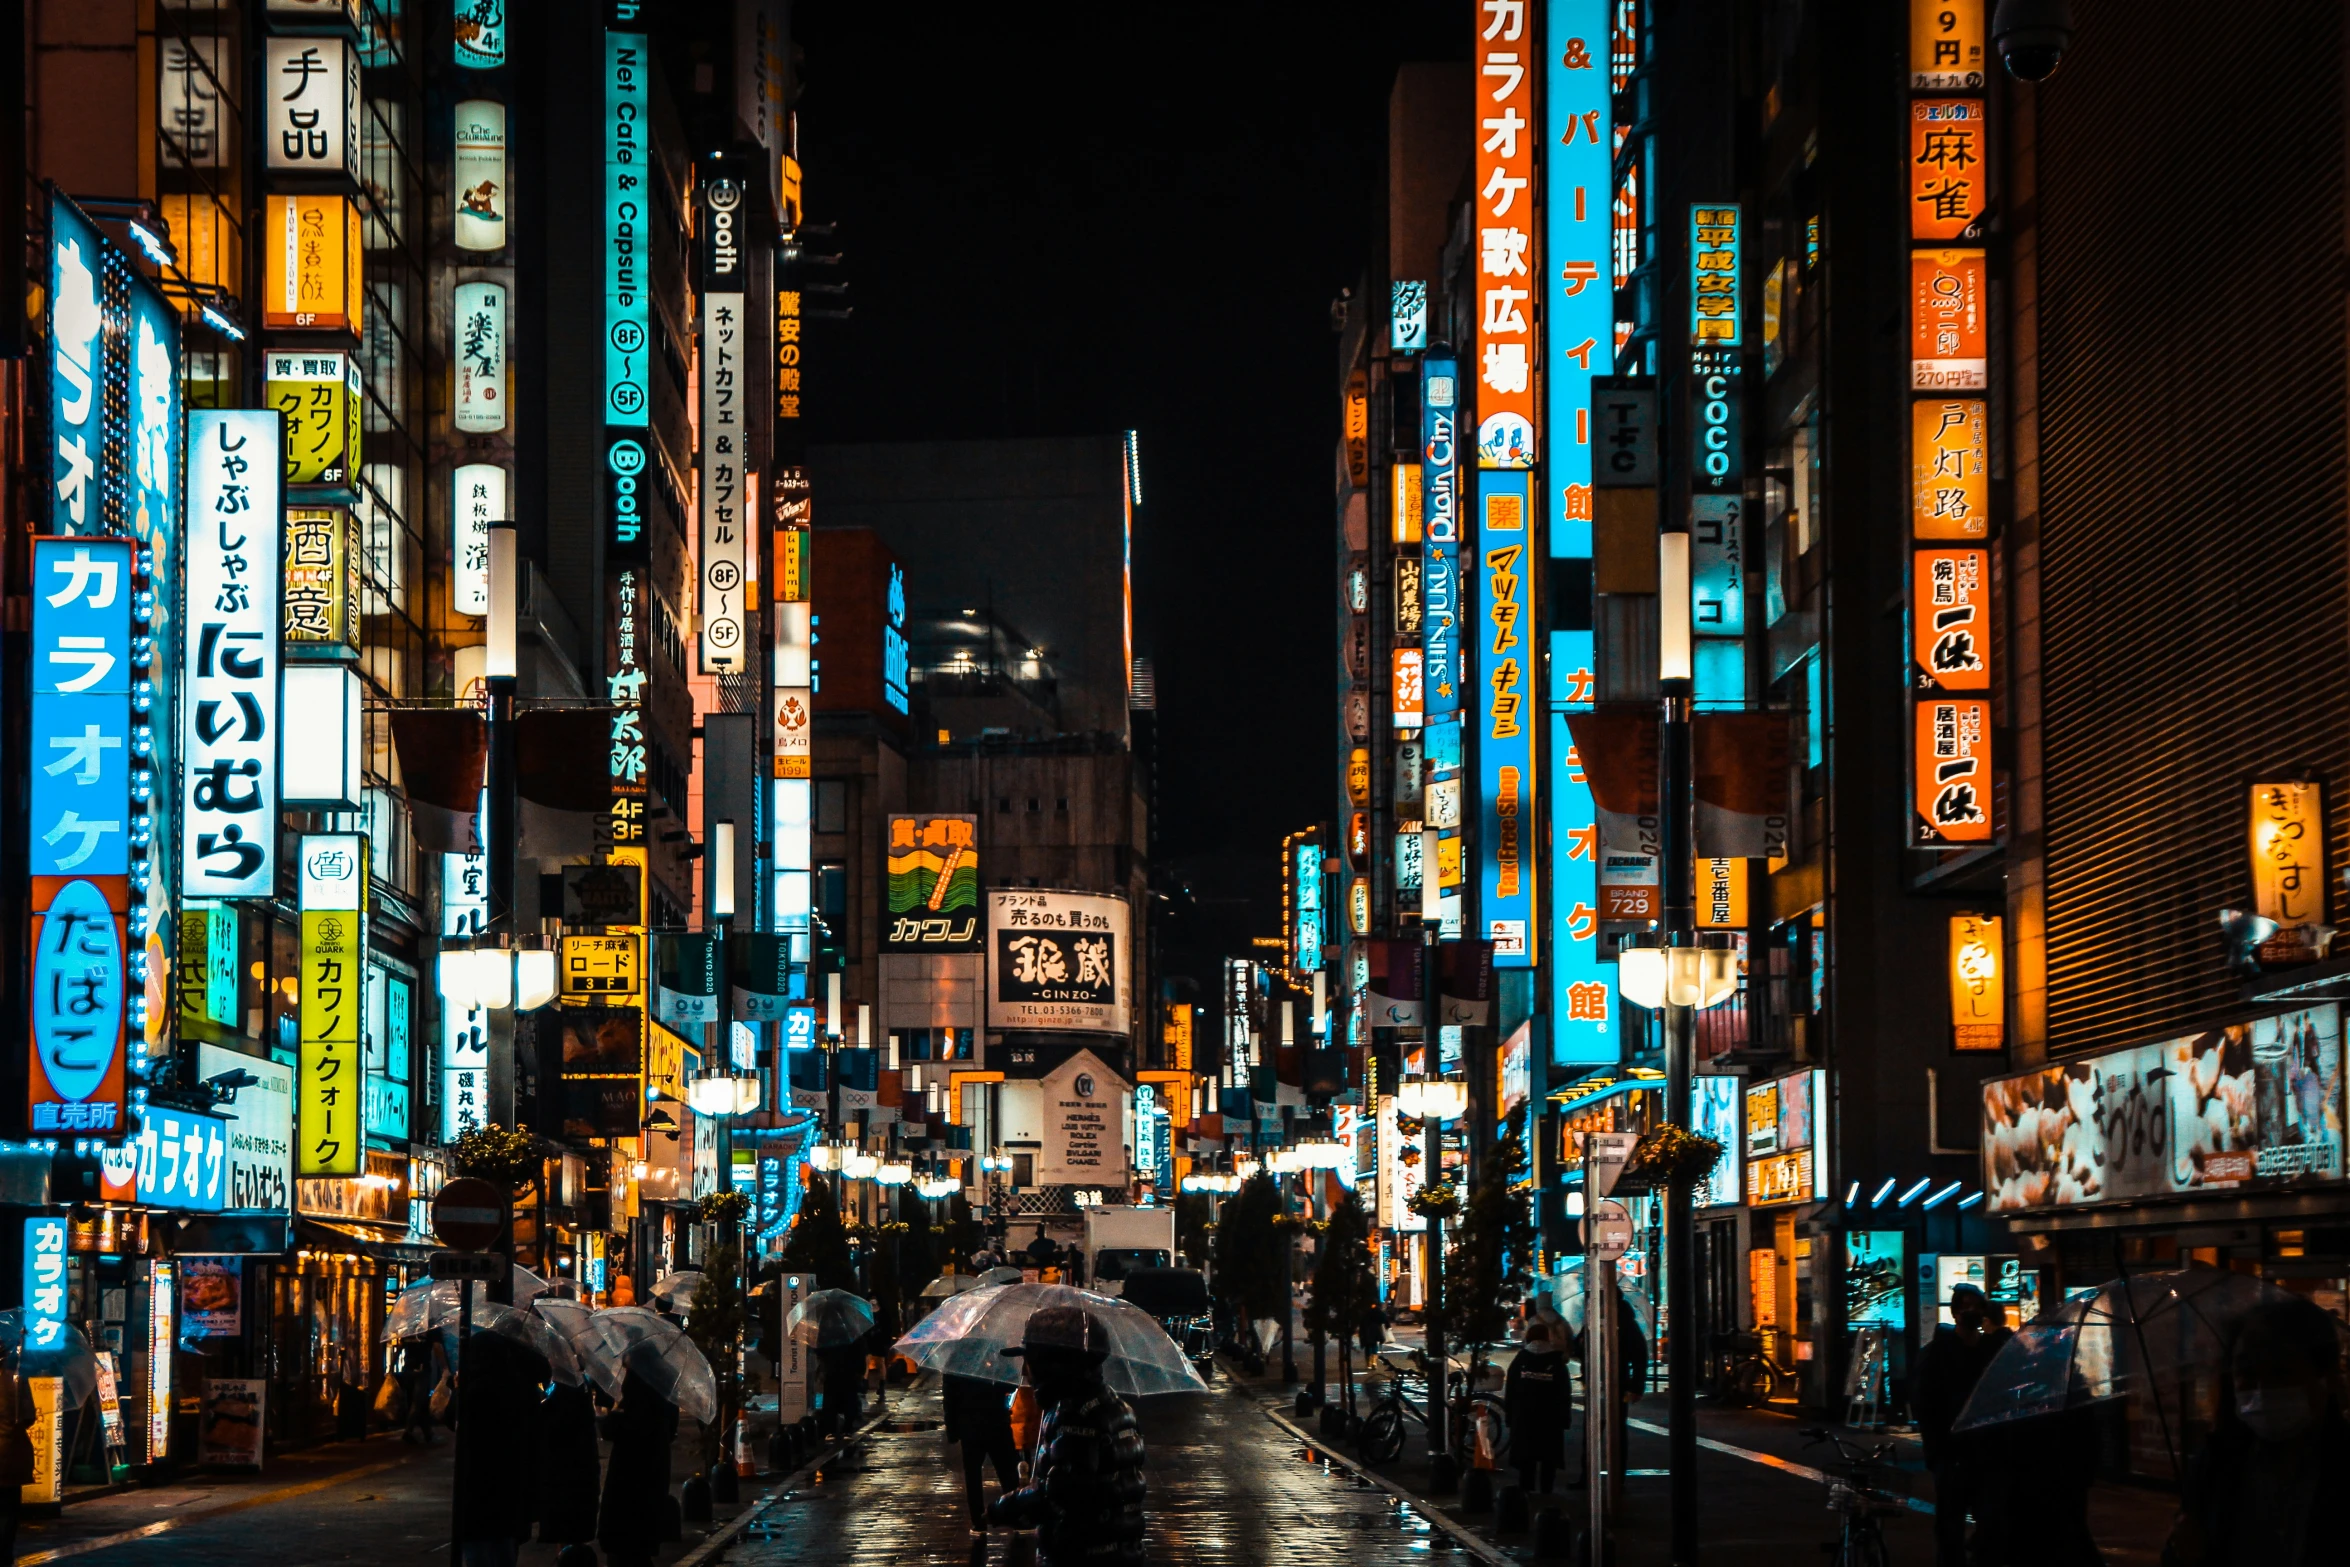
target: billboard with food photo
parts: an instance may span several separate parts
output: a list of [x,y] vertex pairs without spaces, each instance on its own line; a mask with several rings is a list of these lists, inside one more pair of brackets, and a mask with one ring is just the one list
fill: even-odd
[[2344,1114],[2339,1006],[2327,1004],[2049,1066],[1984,1084],[1983,1159],[1988,1211],[1997,1213],[2230,1189],[2257,1182],[2342,1178]]

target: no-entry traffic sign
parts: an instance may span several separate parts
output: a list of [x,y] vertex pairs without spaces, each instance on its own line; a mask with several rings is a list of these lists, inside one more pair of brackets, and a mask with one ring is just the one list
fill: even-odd
[[459,1251],[479,1251],[495,1242],[503,1226],[506,1198],[492,1183],[474,1178],[463,1178],[446,1183],[434,1200],[431,1213],[434,1230],[444,1244]]

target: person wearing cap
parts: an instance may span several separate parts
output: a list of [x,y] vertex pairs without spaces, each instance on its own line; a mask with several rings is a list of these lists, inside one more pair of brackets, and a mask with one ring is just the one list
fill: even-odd
[[[1993,1457],[1952,1427],[1991,1360],[2010,1335],[1979,1288],[1962,1283],[1953,1289],[1949,1305],[1953,1324],[1940,1327],[1920,1357],[1914,1405],[1927,1465],[1935,1477],[1935,1530],[1937,1567],[1967,1567],[1970,1557],[1966,1527],[1970,1513],[1987,1522]],[[1997,1559],[1986,1529],[1979,1532],[1971,1559],[1980,1563]]]
[[1040,1308],[1026,1322],[1022,1344],[1002,1352],[1023,1357],[1043,1412],[1029,1485],[997,1498],[988,1512],[992,1522],[1017,1528],[1037,1527],[1040,1567],[1074,1567],[1078,1564],[1138,1564],[1143,1561],[1145,1448],[1129,1406],[1104,1383],[1101,1367],[1108,1353],[1108,1334],[1100,1319],[1079,1306]]

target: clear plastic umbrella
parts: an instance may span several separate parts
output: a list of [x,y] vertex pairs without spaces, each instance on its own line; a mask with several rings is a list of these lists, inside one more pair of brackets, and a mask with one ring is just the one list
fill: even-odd
[[663,1275],[655,1282],[650,1297],[656,1300],[670,1299],[682,1310],[689,1310],[705,1276],[700,1270],[676,1270]]
[[595,1326],[613,1348],[623,1371],[636,1373],[683,1412],[706,1425],[717,1419],[716,1375],[700,1348],[676,1325],[642,1307],[614,1307],[595,1313]]
[[[579,1357],[567,1339],[536,1312],[495,1302],[476,1304],[472,1325],[474,1331],[495,1333],[528,1347],[548,1361],[554,1379],[567,1385],[581,1385],[586,1377]],[[448,1331],[455,1331],[453,1321]]]
[[585,1376],[609,1396],[618,1397],[625,1375],[620,1347],[609,1341],[595,1323],[596,1312],[579,1301],[543,1294],[533,1300],[530,1307],[566,1345]]
[[975,1278],[973,1288],[984,1288],[998,1285],[1017,1284],[1025,1281],[1021,1268],[1000,1265],[987,1269]]
[[872,1306],[861,1297],[845,1290],[829,1289],[814,1292],[795,1305],[785,1320],[785,1329],[795,1341],[819,1350],[855,1343],[872,1330],[876,1318]]
[[1110,1349],[1102,1370],[1110,1388],[1129,1397],[1207,1389],[1204,1381],[1154,1317],[1127,1302],[1067,1286],[1021,1283],[976,1289],[951,1298],[896,1343],[895,1352],[930,1370],[1012,1384],[1023,1380],[1019,1361],[1002,1352],[1023,1342],[1028,1318],[1037,1310],[1052,1306],[1081,1306],[1103,1322]]
[[[1953,1429],[1968,1430],[2046,1415],[2102,1401],[2149,1394],[2167,1444],[2181,1411],[2194,1407],[2200,1394],[2215,1392],[2245,1315],[2257,1307],[2299,1298],[2256,1278],[2208,1267],[2193,1267],[2121,1278],[2048,1310],[2000,1345],[1959,1414]],[[2338,1343],[2350,1349],[2350,1326],[2333,1321]]]
[[[413,1337],[444,1327],[453,1328],[459,1314],[459,1283],[451,1280],[435,1280],[413,1285],[401,1293],[387,1311],[380,1337],[386,1341]],[[550,1291],[548,1282],[527,1268],[514,1264],[511,1269],[513,1305],[521,1306]],[[471,1281],[476,1315],[490,1301],[486,1281]]]
[[955,1273],[943,1274],[926,1284],[920,1292],[919,1298],[930,1300],[943,1299],[976,1287],[977,1282],[974,1277]]
[[71,1325],[38,1318],[29,1342],[22,1307],[0,1310],[0,1357],[25,1377],[55,1377],[62,1380],[65,1406],[77,1408],[95,1394],[98,1384],[98,1363],[84,1335]]
[[[1569,1271],[1555,1275],[1551,1293],[1558,1313],[1571,1333],[1579,1336],[1583,1331],[1586,1312],[1585,1291],[1580,1258],[1570,1259]],[[1619,1271],[1616,1280],[1618,1292],[1633,1309],[1643,1334],[1653,1341],[1655,1336],[1652,1305],[1645,1291],[1632,1287]]]

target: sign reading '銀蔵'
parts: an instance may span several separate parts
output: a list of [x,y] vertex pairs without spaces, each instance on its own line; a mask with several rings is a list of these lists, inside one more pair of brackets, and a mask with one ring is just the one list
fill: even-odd
[[1126,1034],[1130,1026],[1130,913],[1124,900],[1106,895],[1027,889],[1006,889],[987,893],[990,967],[987,1026],[992,1028],[1064,1030]]

